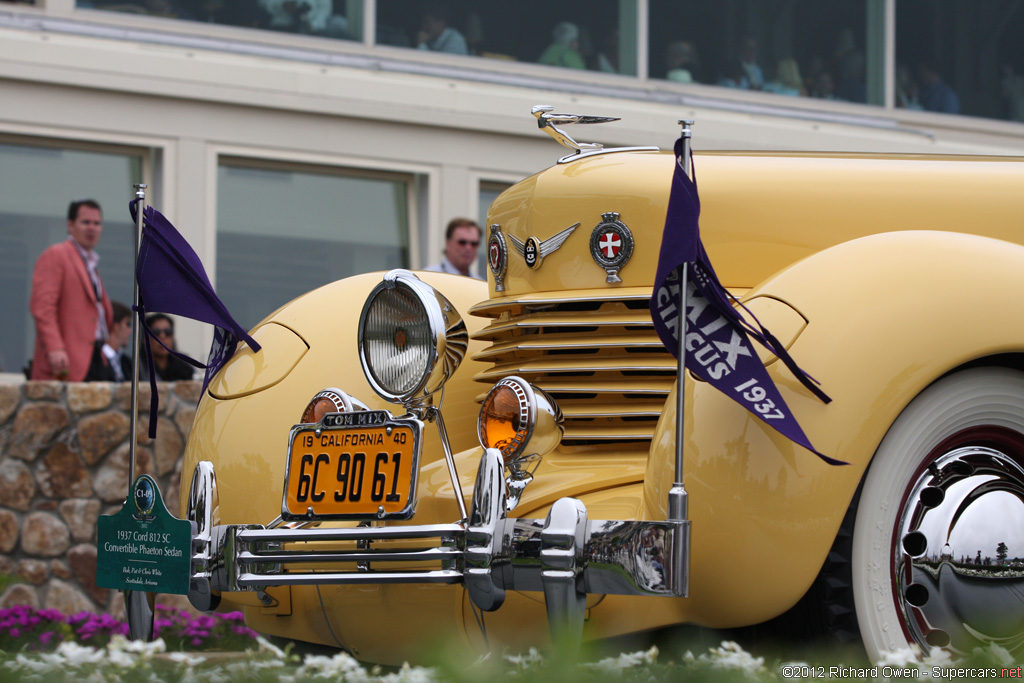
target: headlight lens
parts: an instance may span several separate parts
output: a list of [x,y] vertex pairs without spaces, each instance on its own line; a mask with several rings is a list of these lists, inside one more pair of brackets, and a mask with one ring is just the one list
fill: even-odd
[[507,465],[524,456],[543,455],[554,449],[560,441],[563,431],[563,419],[560,409],[544,391],[515,376],[511,376],[498,382],[484,399],[478,421],[478,436],[484,448],[497,448],[500,452]]
[[359,325],[359,350],[364,373],[372,388],[385,400],[403,402],[428,396],[439,389],[461,362],[468,344],[468,337],[462,318],[448,300],[407,270],[394,270],[386,274],[383,281],[371,292],[363,308]]

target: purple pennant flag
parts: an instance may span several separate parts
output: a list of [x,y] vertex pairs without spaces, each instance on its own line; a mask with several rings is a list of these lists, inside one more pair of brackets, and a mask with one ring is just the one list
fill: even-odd
[[686,368],[724,393],[786,437],[816,454],[831,465],[848,464],[819,453],[811,445],[753,348],[751,337],[778,357],[804,386],[825,403],[831,400],[793,360],[782,344],[747,311],[756,328],[737,312],[711,265],[699,236],[700,205],[696,185],[683,170],[683,142],[681,138],[675,145],[676,160],[654,290],[650,305],[653,322],[660,339],[675,357],[678,352],[678,342],[681,266],[688,263],[685,323]]
[[[260,351],[260,345],[236,322],[215,292],[199,258],[189,244],[163,215],[148,205],[143,212],[144,228],[139,250],[136,272],[139,295],[138,318],[147,339],[154,338],[174,355],[197,368],[205,368],[203,393],[215,374],[233,356],[239,339],[245,340],[254,351]],[[215,326],[213,343],[207,363],[203,364],[167,346],[151,332],[145,322],[147,311],[179,315]],[[148,342],[143,344],[150,370],[151,402],[149,435],[153,439],[156,435],[158,399],[154,366]],[[134,221],[136,214],[136,203],[131,201],[130,208]]]

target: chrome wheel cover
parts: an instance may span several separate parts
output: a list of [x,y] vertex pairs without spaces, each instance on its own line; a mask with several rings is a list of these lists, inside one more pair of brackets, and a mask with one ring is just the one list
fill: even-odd
[[892,545],[894,599],[907,637],[926,650],[940,646],[960,655],[970,654],[974,648],[998,644],[1019,660],[1024,654],[1024,438],[1019,433],[997,427],[975,427],[954,434],[932,451],[912,478],[901,502]]

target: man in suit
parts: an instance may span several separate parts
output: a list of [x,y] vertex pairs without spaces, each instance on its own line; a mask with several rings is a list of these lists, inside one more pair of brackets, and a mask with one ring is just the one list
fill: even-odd
[[64,242],[48,247],[38,259],[33,273],[30,309],[35,321],[36,333],[31,379],[38,380],[53,379],[82,382],[88,371],[97,340],[106,340],[109,335],[108,322],[113,320],[112,307],[97,269],[99,257],[94,250],[102,234],[102,210],[96,200],[87,199],[70,202],[67,222],[69,237]]

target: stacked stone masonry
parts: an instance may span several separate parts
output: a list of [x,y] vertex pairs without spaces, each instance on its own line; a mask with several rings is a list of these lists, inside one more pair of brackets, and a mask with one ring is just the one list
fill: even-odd
[[[128,491],[131,388],[129,384],[32,381],[21,384],[0,384],[0,576],[10,583],[0,596],[0,608],[21,605],[56,609],[68,615],[86,611],[124,616],[124,602],[119,591],[96,587],[96,540],[98,516],[118,512]],[[176,515],[184,444],[192,424],[201,390],[201,382],[158,383],[159,409],[156,440],[148,438],[150,386],[139,385],[135,476],[148,473],[157,480],[170,513]],[[158,602],[178,608],[188,607],[183,596],[158,596]]]

